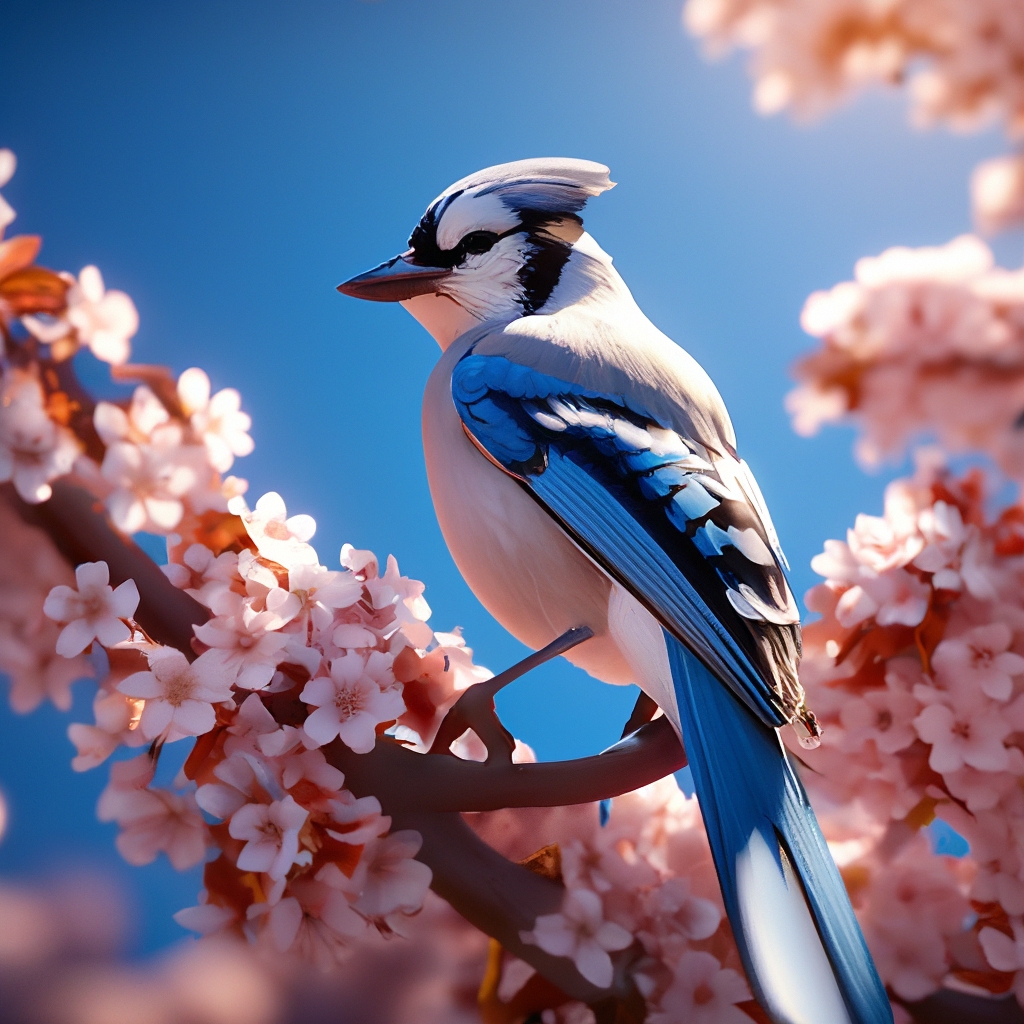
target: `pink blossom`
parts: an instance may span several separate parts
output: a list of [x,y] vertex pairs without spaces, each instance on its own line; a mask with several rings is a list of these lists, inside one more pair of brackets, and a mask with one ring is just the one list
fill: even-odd
[[131,620],[139,603],[139,595],[135,582],[129,578],[113,590],[109,585],[109,571],[106,562],[81,563],[75,570],[77,589],[62,585],[52,588],[43,607],[46,615],[64,626],[56,645],[57,652],[65,657],[71,658],[81,653],[95,640],[105,647],[112,647],[130,638],[132,632],[123,620]]
[[76,747],[77,755],[71,762],[72,769],[79,772],[96,767],[114,752],[119,745],[139,746],[145,739],[138,727],[144,702],[129,698],[120,693],[99,689],[94,697],[93,706],[95,725],[72,723],[68,728],[68,737]]
[[[45,629],[34,637],[35,643],[29,643],[10,628],[8,623],[0,622],[0,670],[10,677],[11,686],[9,696],[10,707],[17,713],[22,714],[35,710],[43,700],[48,698],[61,711],[70,710],[72,702],[71,685],[77,680],[93,676],[94,672],[88,662],[83,657],[65,658],[54,653],[55,630]],[[47,643],[49,650],[38,648]]]
[[659,1010],[648,1016],[649,1024],[673,1024],[684,1021],[688,1024],[746,1024],[750,1018],[735,1004],[748,1001],[751,997],[747,983],[737,971],[723,968],[717,959],[709,953],[690,950],[684,953],[674,967],[672,983],[661,998]]
[[389,555],[385,575],[366,579],[365,585],[375,609],[394,607],[398,624],[402,631],[413,644],[425,647],[432,641],[433,635],[426,622],[432,612],[422,596],[424,584],[401,575],[395,557]]
[[992,234],[1018,226],[1024,221],[1024,157],[1018,154],[983,161],[975,168],[971,177],[971,195],[974,220],[983,233]]
[[432,872],[425,864],[414,859],[422,845],[422,838],[417,831],[403,830],[370,841],[365,848],[352,880],[353,887],[359,894],[353,906],[361,913],[370,919],[383,919],[394,913],[412,914],[421,908],[432,878]]
[[308,817],[308,812],[297,804],[289,794],[282,799],[268,804],[248,803],[232,815],[229,826],[229,833],[234,838],[247,841],[236,862],[242,871],[265,872],[276,881],[284,878],[299,855],[299,832]]
[[[0,187],[5,186],[14,175],[17,164],[15,155],[9,148],[0,149]],[[3,232],[16,217],[15,212],[4,198],[0,195],[0,238],[4,237]]]
[[625,949],[633,940],[632,935],[620,925],[605,920],[601,898],[594,892],[584,889],[569,889],[564,896],[561,911],[555,914],[539,916],[535,921],[533,930],[520,933],[522,941],[536,945],[551,955],[571,958],[582,976],[600,989],[609,987],[613,979],[613,967],[609,952]]
[[116,366],[127,362],[130,352],[130,340],[138,330],[138,314],[132,301],[125,293],[115,290],[106,290],[99,270],[90,264],[81,271],[76,285],[69,292],[66,320],[77,331],[78,339],[89,347],[97,358]]
[[139,445],[119,441],[108,446],[101,468],[102,476],[114,487],[107,499],[107,508],[114,523],[121,531],[131,534],[143,529],[158,533],[166,533],[178,525],[184,512],[183,498],[202,478],[201,469],[204,463],[200,449],[182,445],[180,431],[176,425],[170,425],[157,431],[151,443]]
[[347,790],[343,790],[328,803],[329,819],[327,825],[329,834],[340,841],[353,845],[362,845],[386,833],[391,827],[391,818],[381,814],[381,806],[377,798],[372,796],[357,798]]
[[367,931],[367,923],[351,906],[343,893],[322,881],[305,879],[292,884],[289,890],[295,894],[286,896],[274,905],[258,904],[249,909],[251,918],[263,917],[265,921],[263,933],[278,953],[294,952],[305,961],[325,970],[335,966],[343,951]]
[[361,599],[364,585],[350,572],[329,571],[323,566],[304,563],[295,566],[289,572],[289,590],[301,600],[303,609],[309,613],[316,629],[327,629],[332,622],[335,609],[348,608]]
[[891,485],[886,491],[886,516],[880,517],[857,514],[854,528],[847,532],[847,543],[851,553],[859,563],[873,573],[878,574],[906,565],[919,555],[924,542],[917,529],[914,515],[906,506],[906,498],[900,490]]
[[238,576],[238,554],[227,550],[216,557],[207,546],[197,543],[189,546],[181,556],[181,563],[171,562],[160,567],[164,573],[176,587],[184,590],[208,607],[215,596],[229,589]]
[[237,919],[236,911],[214,904],[201,902],[199,905],[182,909],[172,915],[173,919],[183,928],[195,932],[204,937],[219,934],[231,926]]
[[266,687],[270,682],[290,637],[275,631],[281,622],[271,611],[257,612],[232,591],[214,595],[212,607],[218,614],[206,623],[194,627],[195,636],[211,649],[203,653],[199,660],[205,659],[211,671],[221,672],[241,688],[256,690]]
[[934,928],[923,927],[908,920],[901,928],[878,933],[868,931],[868,943],[882,980],[902,998],[911,1001],[919,1000],[938,989],[948,970],[944,941]]
[[995,706],[984,703],[961,704],[954,707],[938,702],[928,705],[914,720],[914,725],[921,739],[932,746],[928,764],[939,773],[954,772],[966,765],[982,770],[995,772],[1004,771],[1008,765],[1008,756],[1002,741],[1013,730]]
[[913,722],[921,708],[919,702],[910,694],[896,690],[886,689],[866,692],[861,698],[852,698],[843,703],[840,712],[840,721],[845,731],[845,748],[856,751],[866,740],[873,740],[881,753],[891,754],[908,747],[916,738]]
[[929,587],[906,570],[895,569],[873,578],[867,578],[844,592],[836,608],[836,618],[844,627],[849,628],[873,617],[879,625],[901,624],[914,626],[921,622],[927,610],[931,591]]
[[294,788],[302,779],[310,782],[326,793],[333,793],[338,791],[344,783],[344,774],[332,765],[328,764],[322,751],[315,749],[288,754],[281,762],[282,774],[282,785],[287,789]]
[[[134,391],[126,410],[110,402],[98,402],[93,414],[94,426],[104,444],[109,445],[122,441],[140,444],[156,440],[164,436],[179,443],[182,435],[179,427],[171,422],[170,414],[164,404],[148,386],[140,385]],[[166,433],[161,433],[161,428],[169,428]]]
[[991,967],[998,971],[1015,975],[1013,988],[1018,1001],[1024,1005],[1024,922],[1019,918],[1015,918],[1010,921],[1013,933],[1012,937],[992,927],[981,928],[978,938],[986,959]]
[[202,860],[206,851],[207,831],[192,794],[176,794],[166,790],[145,788],[152,775],[152,763],[146,754],[129,762],[120,762],[112,767],[110,784],[101,796],[97,811],[100,821],[116,821],[122,829],[116,841],[118,850],[128,863],[135,865],[149,864],[161,852],[165,852],[175,870],[186,870]]
[[192,429],[206,447],[210,463],[218,472],[225,472],[232,467],[235,456],[249,455],[255,447],[247,432],[251,426],[251,418],[240,410],[241,399],[237,390],[230,388],[219,391],[211,398],[209,377],[200,368],[191,368],[184,371],[178,379],[177,392],[185,415],[189,417]]
[[254,509],[250,510],[241,497],[233,498],[229,503],[229,510],[242,518],[246,529],[262,556],[289,569],[300,564],[319,564],[318,556],[308,542],[315,532],[316,523],[309,515],[297,515],[288,517],[284,501],[277,492],[268,492],[258,500]]
[[720,908],[709,900],[693,895],[690,884],[686,878],[675,876],[667,879],[649,895],[646,910],[658,927],[668,923],[688,940],[700,940],[708,938],[716,932],[722,919]]
[[950,686],[955,682],[967,687],[976,687],[993,699],[1007,701],[1013,693],[1013,676],[1024,674],[1024,657],[1009,651],[1013,637],[1010,627],[1001,621],[976,627],[957,637],[943,640],[933,653],[932,662],[937,672]]
[[37,379],[27,371],[11,369],[0,379],[0,482],[12,481],[19,496],[28,503],[35,504],[48,500],[53,492],[49,482],[69,473],[82,450],[81,444],[70,430],[54,422],[46,412],[43,391]]
[[315,708],[304,723],[305,732],[317,745],[324,745],[338,737],[356,753],[368,753],[376,741],[376,727],[385,722],[397,720],[405,710],[405,703],[398,689],[382,689],[381,684],[390,670],[390,659],[378,652],[372,652],[367,659],[357,652],[349,652],[331,662],[329,677],[320,677],[310,680],[303,689],[301,699]]
[[271,772],[267,765],[251,755],[235,752],[216,765],[212,773],[219,781],[206,783],[199,786],[196,792],[196,800],[199,807],[216,818],[226,820],[242,807],[256,798],[257,791],[266,792],[260,781],[261,776],[269,780]]
[[212,705],[232,700],[231,681],[224,678],[219,669],[200,659],[191,664],[179,650],[161,647],[147,654],[150,670],[131,674],[118,685],[118,690],[125,695],[145,700],[140,725],[143,735],[151,740],[166,733],[169,739],[200,735],[212,729],[216,722],[216,711]]

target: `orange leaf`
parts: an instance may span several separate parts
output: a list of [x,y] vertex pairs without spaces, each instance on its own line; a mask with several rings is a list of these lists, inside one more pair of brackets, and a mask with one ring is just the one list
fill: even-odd
[[559,845],[555,843],[543,847],[518,863],[532,872],[562,885],[563,879],[562,872],[561,853]]
[[318,833],[321,844],[314,857],[310,869],[311,874],[315,874],[323,866],[328,863],[335,863],[346,877],[351,878],[359,862],[364,846],[345,843],[325,833]]
[[43,313],[58,316],[66,307],[66,296],[69,285],[65,280],[52,271],[41,267],[33,266],[11,273],[0,282],[0,296],[13,316]]
[[1015,975],[1011,973],[1005,973],[993,971],[982,971],[963,968],[955,968],[951,973],[959,979],[971,985],[984,989],[993,994],[1002,994],[1008,992],[1013,985]]
[[255,900],[255,894],[251,885],[247,885],[241,872],[222,855],[215,860],[206,864],[204,870],[204,885],[211,903],[234,910],[244,918],[246,910]]
[[752,999],[736,1004],[737,1008],[739,1009],[758,1024],[773,1024],[764,1010],[756,1000]]
[[30,266],[34,261],[41,247],[42,239],[38,236],[23,235],[13,237],[0,243],[0,282],[11,274]]

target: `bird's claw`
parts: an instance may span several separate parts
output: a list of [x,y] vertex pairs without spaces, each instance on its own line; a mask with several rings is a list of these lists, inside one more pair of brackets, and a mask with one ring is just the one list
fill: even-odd
[[472,729],[487,749],[487,764],[500,760],[510,764],[516,741],[501,723],[495,710],[494,697],[499,690],[532,669],[571,649],[594,635],[588,626],[580,626],[568,630],[551,643],[498,675],[468,688],[445,715],[428,752],[432,754],[449,754],[451,745],[468,729]]

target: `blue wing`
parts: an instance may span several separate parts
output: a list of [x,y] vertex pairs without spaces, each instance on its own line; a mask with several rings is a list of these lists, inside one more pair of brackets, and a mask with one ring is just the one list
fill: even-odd
[[598,563],[641,601],[768,725],[777,726],[802,718],[813,728],[795,671],[799,657],[799,616],[782,568],[784,558],[756,483],[744,464],[719,441],[682,437],[621,396],[593,392],[496,356],[476,355],[471,351],[454,367],[452,396],[468,434],[487,456],[520,481]]

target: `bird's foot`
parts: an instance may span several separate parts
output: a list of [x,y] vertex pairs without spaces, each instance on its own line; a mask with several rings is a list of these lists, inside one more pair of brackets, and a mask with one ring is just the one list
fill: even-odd
[[571,628],[548,645],[491,679],[469,687],[449,710],[443,719],[429,751],[432,754],[450,754],[451,744],[470,728],[487,748],[487,764],[500,760],[510,763],[515,746],[515,739],[501,723],[495,710],[494,697],[499,690],[536,667],[564,653],[593,636],[593,632],[588,626]]

